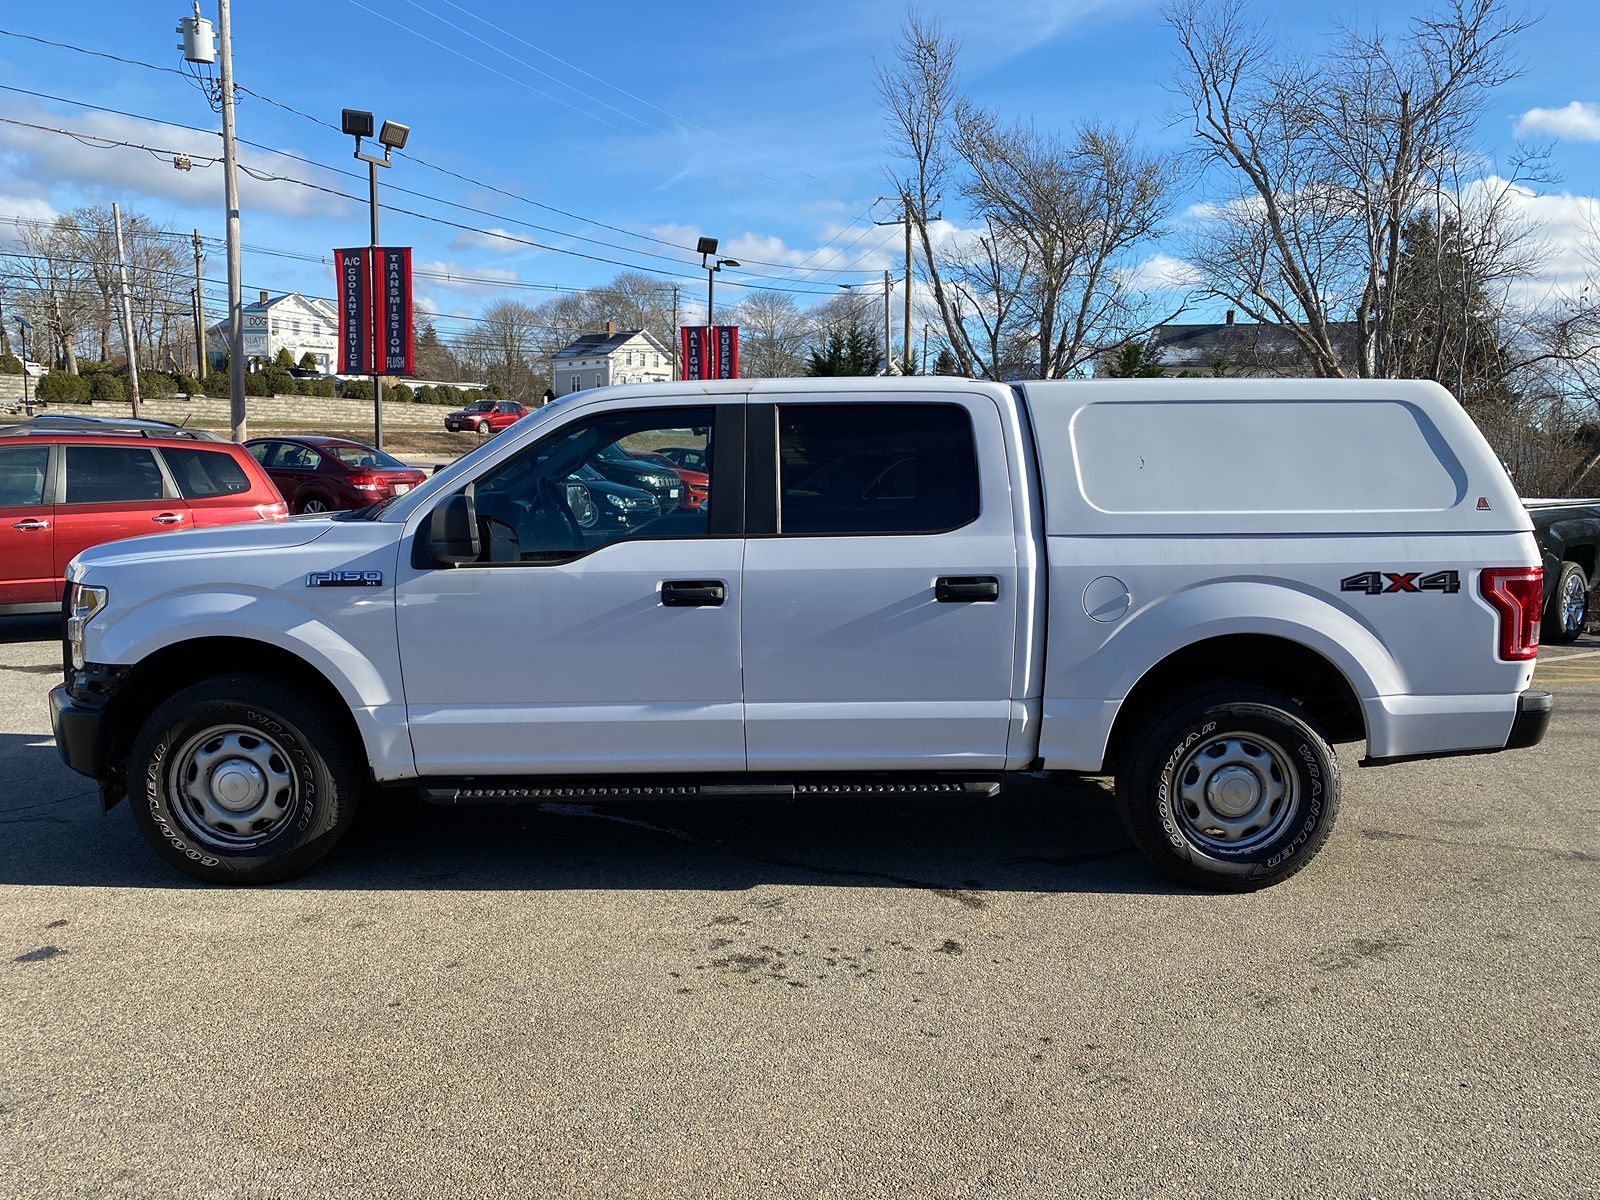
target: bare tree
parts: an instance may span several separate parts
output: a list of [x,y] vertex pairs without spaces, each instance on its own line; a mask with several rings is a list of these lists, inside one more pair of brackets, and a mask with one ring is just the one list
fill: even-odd
[[1036,348],[1026,370],[1043,379],[1065,377],[1096,355],[1157,323],[1146,319],[1144,297],[1133,285],[1133,251],[1155,238],[1168,208],[1173,176],[1169,162],[1139,150],[1130,133],[1091,123],[1080,126],[1069,141],[1022,124],[1003,127],[991,113],[960,102],[955,117],[955,144],[967,171],[961,194],[990,227],[993,244],[1010,246],[1010,261],[1024,264],[1016,299]]
[[[1293,336],[1316,375],[1392,375],[1396,369],[1399,274],[1403,233],[1420,212],[1451,209],[1460,228],[1471,214],[1460,187],[1462,162],[1471,154],[1473,126],[1493,90],[1519,73],[1510,45],[1528,21],[1508,16],[1500,0],[1446,0],[1397,38],[1341,30],[1330,53],[1312,62],[1282,51],[1249,17],[1246,0],[1189,0],[1166,9],[1166,20],[1177,36],[1182,67],[1179,87],[1203,164],[1214,166],[1221,192],[1191,254],[1212,290],[1257,321],[1281,327]],[[1515,254],[1515,241],[1504,227],[1467,233],[1481,249]],[[1481,264],[1490,275],[1504,272],[1505,260]]]
[[488,306],[475,326],[464,336],[460,356],[480,369],[487,380],[500,385],[508,398],[530,401],[540,389],[534,363],[540,356],[540,329],[539,313],[519,301],[503,299]]
[[893,62],[876,66],[876,79],[892,153],[905,165],[893,178],[921,249],[921,268],[927,280],[935,306],[962,374],[972,374],[965,341],[959,334],[953,305],[946,291],[929,226],[933,211],[938,207],[951,167],[948,125],[958,101],[955,66],[960,44],[944,35],[938,21],[911,12],[904,20]]
[[[1134,253],[1155,238],[1169,206],[1174,173],[1168,161],[1140,150],[1130,132],[1088,122],[1064,137],[1026,123],[1004,124],[996,114],[960,96],[954,76],[958,47],[934,22],[913,14],[906,19],[894,62],[878,68],[878,86],[893,154],[905,166],[893,176],[922,251],[920,266],[936,317],[961,372],[1013,377],[1019,373],[1054,379],[1074,372],[1097,354],[1158,324],[1134,283]],[[959,198],[985,233],[936,237],[929,231],[930,209],[952,207]],[[1023,340],[1032,341],[1031,352],[1018,353]]]
[[771,291],[752,292],[733,309],[733,320],[740,328],[740,373],[746,377],[761,378],[793,377],[805,373],[805,351],[812,322],[798,309],[790,294]]

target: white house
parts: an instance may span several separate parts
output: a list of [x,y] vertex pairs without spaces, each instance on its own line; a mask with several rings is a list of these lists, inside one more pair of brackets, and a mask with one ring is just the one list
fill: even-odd
[[671,354],[653,334],[642,330],[616,330],[614,322],[608,322],[606,332],[583,335],[551,355],[552,391],[558,396],[584,389],[612,384],[669,381],[672,374]]
[[[280,349],[288,349],[297,367],[303,355],[309,352],[315,357],[318,371],[330,373],[336,364],[338,347],[338,313],[331,302],[290,293],[273,298],[263,291],[257,304],[244,304],[246,357],[269,360],[275,357]],[[227,322],[212,325],[208,331],[209,360],[219,365],[228,343]]]

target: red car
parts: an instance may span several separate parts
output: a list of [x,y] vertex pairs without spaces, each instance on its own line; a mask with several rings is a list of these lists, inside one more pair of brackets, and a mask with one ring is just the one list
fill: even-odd
[[520,403],[511,401],[482,400],[447,414],[444,419],[445,429],[452,432],[474,430],[481,434],[496,433],[510,426],[527,414],[528,410]]
[[254,438],[244,446],[264,468],[294,513],[312,513],[363,508],[414,488],[427,478],[426,471],[408,466],[380,450],[351,440],[324,436]]
[[285,519],[287,507],[269,478],[242,446],[158,422],[102,420],[71,417],[41,417],[0,428],[0,614],[60,611],[66,565],[80,551],[93,545],[139,535],[248,521]]
[[681,507],[690,510],[698,510],[709,497],[709,474],[703,471],[694,470],[681,465],[663,453],[646,451],[629,451],[631,457],[652,462],[672,470],[683,480],[685,487],[685,496]]

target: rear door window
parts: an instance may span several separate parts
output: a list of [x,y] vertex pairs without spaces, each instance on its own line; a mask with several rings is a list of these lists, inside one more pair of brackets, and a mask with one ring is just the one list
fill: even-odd
[[251,481],[239,464],[228,451],[196,448],[165,448],[162,453],[183,497],[187,499],[206,499],[247,493],[251,488]]
[[269,464],[272,468],[287,470],[316,470],[320,465],[320,457],[316,451],[300,444],[284,442],[278,444],[277,450]]
[[142,446],[66,445],[65,484],[64,504],[102,504],[135,501],[159,501],[165,494],[163,478],[153,450]]
[[48,444],[0,446],[0,507],[15,507],[39,505],[43,503],[50,451]]
[[795,404],[778,406],[778,432],[780,468],[779,533],[790,536],[914,534],[949,531],[976,520],[980,511],[978,467],[972,425],[966,410],[955,404]]

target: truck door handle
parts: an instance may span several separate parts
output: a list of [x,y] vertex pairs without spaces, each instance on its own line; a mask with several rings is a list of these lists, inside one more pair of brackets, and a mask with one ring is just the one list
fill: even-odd
[[182,521],[182,516],[178,514],[168,513],[163,513],[152,517],[153,522],[167,525],[176,524]]
[[13,529],[26,532],[44,530],[49,528],[49,521],[37,519],[25,519],[12,524]]
[[935,600],[941,603],[992,602],[999,599],[999,580],[994,576],[948,576],[937,578],[935,588]]
[[726,601],[725,583],[715,580],[672,580],[661,583],[661,601],[664,606],[674,607],[683,606],[720,606]]

